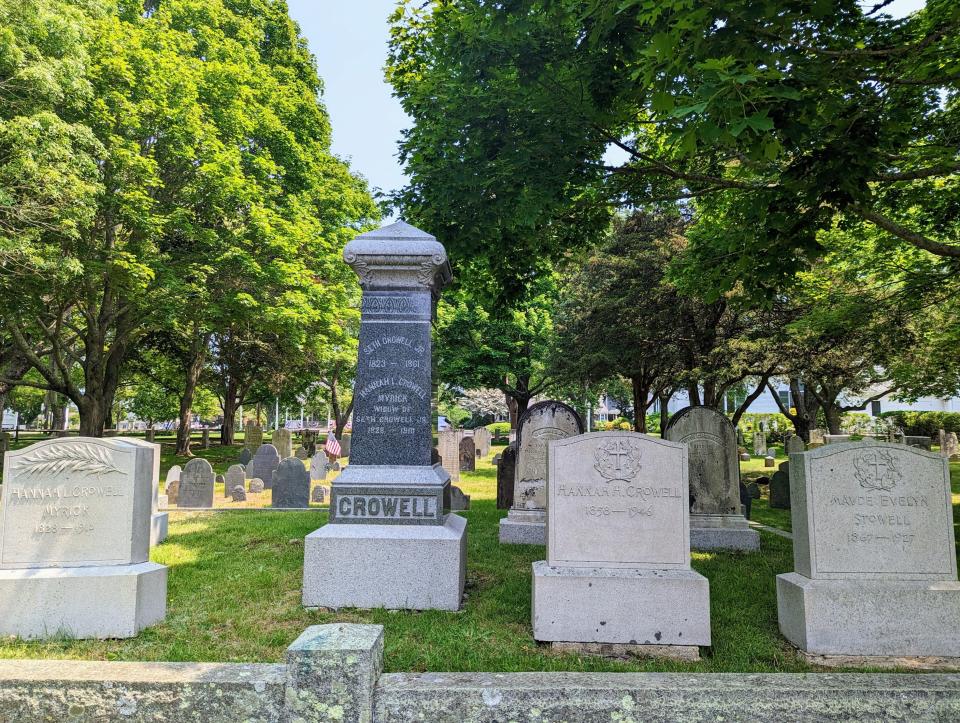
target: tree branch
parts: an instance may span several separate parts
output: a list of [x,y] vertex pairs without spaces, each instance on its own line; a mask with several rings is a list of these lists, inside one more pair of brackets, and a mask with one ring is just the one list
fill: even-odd
[[909,229],[873,210],[864,207],[858,204],[851,204],[848,208],[860,217],[873,223],[879,227],[917,247],[939,256],[955,258],[960,258],[960,246],[938,242]]

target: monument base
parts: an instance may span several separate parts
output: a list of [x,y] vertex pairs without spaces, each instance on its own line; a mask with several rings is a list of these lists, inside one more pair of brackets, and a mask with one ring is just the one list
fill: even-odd
[[328,524],[306,536],[304,554],[303,606],[340,608],[347,607],[427,610],[434,609],[455,611],[460,608],[465,582],[466,562],[467,520],[451,513],[443,525]]
[[551,567],[544,560],[533,563],[533,631],[535,640],[550,641],[647,645],[707,646],[711,643],[709,581],[694,570],[658,570],[631,568],[591,568]]
[[49,638],[61,635],[79,639],[127,638],[164,619],[166,614],[167,566],[148,562],[132,565],[62,568],[0,569],[0,610],[5,611],[0,618],[0,635],[12,635],[27,639]]
[[691,549],[698,550],[722,549],[744,551],[755,551],[760,549],[760,540],[759,533],[749,527],[749,523],[743,515],[724,515],[690,514],[690,543]]
[[169,516],[167,512],[154,512],[151,517],[151,522],[150,545],[154,546],[166,540],[168,536],[168,524]]
[[580,656],[584,655],[625,660],[640,658],[645,659],[664,659],[688,662],[696,662],[701,660],[699,645],[637,645],[625,643],[592,643],[552,642],[550,647],[557,653],[570,653]]
[[504,544],[519,544],[546,545],[546,515],[545,510],[519,510],[511,508],[508,512],[508,516],[500,520],[499,527],[499,543]]
[[849,580],[814,580],[791,571],[777,576],[778,619],[781,633],[803,652],[818,655],[877,656],[923,656],[960,657],[960,581]]

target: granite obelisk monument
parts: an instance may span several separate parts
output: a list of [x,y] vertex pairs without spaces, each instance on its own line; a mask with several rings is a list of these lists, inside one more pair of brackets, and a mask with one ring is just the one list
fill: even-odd
[[440,464],[431,464],[431,324],[440,290],[452,277],[445,250],[435,238],[402,221],[355,237],[344,249],[344,259],[358,275],[363,293],[350,463],[332,484],[329,523],[305,538],[303,604],[308,607],[369,607],[458,610],[465,581],[466,519],[448,513],[450,477]]

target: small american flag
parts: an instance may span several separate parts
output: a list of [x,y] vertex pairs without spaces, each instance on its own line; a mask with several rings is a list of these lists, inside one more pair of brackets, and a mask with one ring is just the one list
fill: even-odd
[[341,445],[333,433],[329,433],[323,450],[329,455],[339,458],[341,453]]

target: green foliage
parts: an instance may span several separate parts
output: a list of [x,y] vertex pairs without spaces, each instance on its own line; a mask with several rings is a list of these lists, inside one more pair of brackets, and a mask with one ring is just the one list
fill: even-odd
[[960,413],[927,411],[928,412],[904,411],[892,411],[879,415],[885,420],[900,428],[908,435],[930,436],[936,442],[939,430],[960,434]]
[[509,422],[506,421],[502,422],[495,422],[484,426],[495,436],[504,436],[509,434],[511,427]]
[[793,428],[789,419],[782,414],[770,413],[755,413],[747,412],[742,415],[738,426],[746,432],[751,433],[758,431],[762,421],[764,424],[768,443],[783,442],[784,432],[792,432]]

